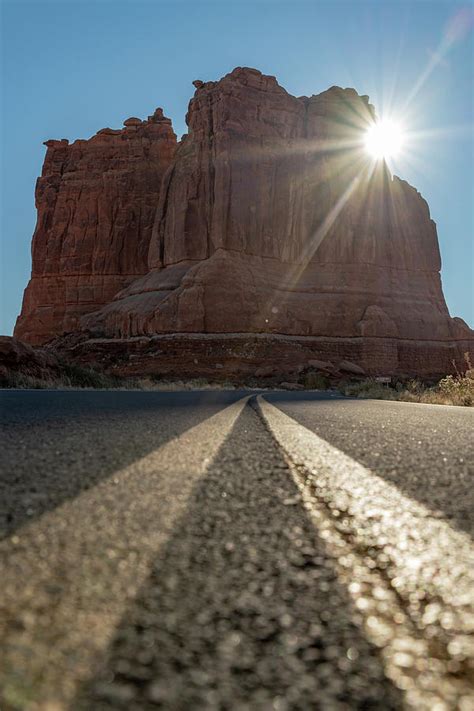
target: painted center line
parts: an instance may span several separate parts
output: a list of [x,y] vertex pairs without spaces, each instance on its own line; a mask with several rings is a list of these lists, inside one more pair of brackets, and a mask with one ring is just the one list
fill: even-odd
[[2,643],[0,686],[13,708],[30,708],[29,704],[35,703],[34,709],[64,708],[58,703],[72,699],[81,681],[91,675],[101,660],[125,611],[147,578],[158,550],[165,544],[186,507],[194,485],[208,470],[248,401],[246,396],[78,496],[23,527],[0,543],[0,577],[4,581],[0,611],[0,636]]
[[419,709],[438,709],[459,708],[465,711],[474,708],[474,691],[472,683],[474,668],[474,547],[468,535],[454,529],[435,512],[402,494],[396,487],[328,443],[259,396],[257,400],[261,416],[288,459],[305,505],[338,564],[339,573],[352,596],[368,638],[380,647],[387,674],[406,694],[409,707]]

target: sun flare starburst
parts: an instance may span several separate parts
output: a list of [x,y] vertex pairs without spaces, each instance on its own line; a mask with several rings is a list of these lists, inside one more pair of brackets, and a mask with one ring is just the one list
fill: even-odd
[[366,151],[376,160],[395,158],[399,156],[404,144],[404,133],[402,127],[396,122],[392,120],[386,119],[378,121],[370,126],[366,133],[364,142]]

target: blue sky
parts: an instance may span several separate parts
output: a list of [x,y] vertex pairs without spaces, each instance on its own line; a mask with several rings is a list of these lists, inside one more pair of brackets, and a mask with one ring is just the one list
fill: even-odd
[[145,118],[156,106],[163,106],[179,136],[186,130],[184,118],[194,79],[216,80],[236,66],[251,66],[273,75],[295,96],[316,94],[334,84],[354,87],[362,94],[368,94],[379,113],[398,113],[412,135],[409,148],[396,166],[396,173],[416,186],[429,203],[433,219],[437,223],[443,263],[442,278],[449,311],[474,325],[473,249],[474,205],[474,58],[471,4],[423,1],[327,2],[292,0],[212,1],[98,0],[94,2],[2,0],[2,160],[0,333],[11,334],[30,272],[30,243],[35,223],[34,188],[44,157],[43,141],[52,138],[87,138],[104,126],[119,127],[130,114]]

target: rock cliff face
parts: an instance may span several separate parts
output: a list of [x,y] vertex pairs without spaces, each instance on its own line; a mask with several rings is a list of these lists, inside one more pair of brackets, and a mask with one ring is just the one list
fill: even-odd
[[103,129],[89,140],[77,140],[70,146],[67,140],[46,141],[47,151],[42,173],[36,188],[37,223],[32,246],[32,278],[25,292],[23,307],[14,332],[17,337],[32,344],[44,343],[56,335],[79,329],[81,316],[110,302],[116,293],[147,270],[148,251],[163,175],[173,159],[176,147],[176,138],[169,119],[165,118],[160,108],[145,121],[134,118],[127,119],[121,130]]
[[[159,115],[142,125],[131,119],[121,132],[101,132],[89,141],[68,145],[56,142],[49,149],[37,192],[39,220],[33,243],[33,273],[15,335],[35,344],[59,333],[81,328],[100,338],[124,339],[162,334],[260,334],[339,339],[356,344],[382,339],[391,344],[391,370],[397,370],[397,354],[402,342],[421,343],[443,344],[443,363],[472,346],[472,332],[460,319],[451,319],[442,293],[436,228],[425,201],[414,188],[389,173],[384,163],[373,164],[362,148],[363,133],[374,119],[374,108],[352,89],[333,88],[316,96],[295,98],[280,87],[275,78],[251,69],[238,68],[217,82],[194,82],[196,89],[186,118],[189,129],[174,152],[174,135],[168,122]],[[343,346],[344,358],[351,355],[349,346]]]

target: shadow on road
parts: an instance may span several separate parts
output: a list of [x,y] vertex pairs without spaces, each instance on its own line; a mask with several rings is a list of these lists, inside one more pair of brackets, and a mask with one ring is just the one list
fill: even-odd
[[442,515],[455,528],[474,536],[474,489],[471,484],[474,473],[474,440],[472,436],[473,412],[468,408],[447,407],[396,402],[342,398],[327,398],[311,393],[271,393],[264,396],[289,416],[384,479],[396,485],[402,493]]
[[[281,454],[253,410],[246,406],[204,479],[196,486],[187,509],[169,541],[156,558],[149,579],[122,620],[101,671],[81,689],[71,709],[224,708],[322,709],[326,708],[401,709],[401,694],[386,677],[377,649],[368,642],[357,625],[358,616],[345,589],[341,586],[324,544],[302,506],[296,486]],[[247,446],[251,432],[252,447]]]
[[0,395],[0,420],[2,445],[0,453],[0,539],[13,533],[17,528],[78,495],[114,473],[146,455],[241,397],[242,393],[211,391],[171,393],[99,391],[3,391]]

